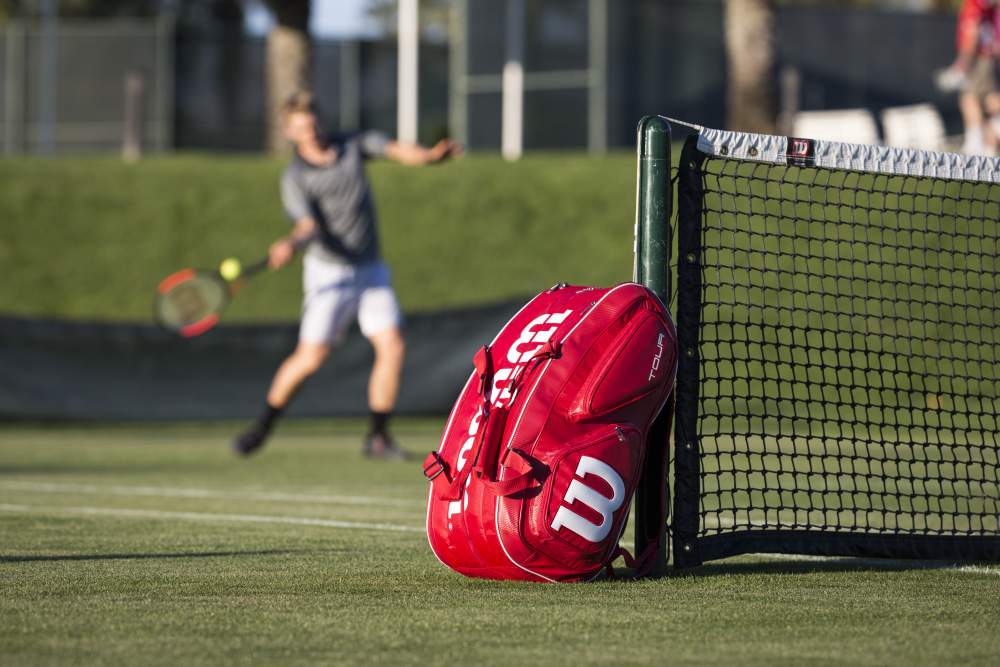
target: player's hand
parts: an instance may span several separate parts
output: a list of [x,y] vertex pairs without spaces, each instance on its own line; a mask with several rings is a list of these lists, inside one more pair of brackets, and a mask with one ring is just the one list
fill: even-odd
[[458,157],[463,153],[463,149],[462,145],[450,139],[445,138],[439,141],[429,150],[431,162],[440,162],[453,157]]
[[940,91],[945,92],[957,92],[962,90],[966,84],[966,70],[957,62],[948,68],[939,71],[935,73],[935,84]]
[[293,259],[295,252],[295,247],[293,243],[290,239],[284,238],[273,243],[269,249],[269,259],[268,266],[273,270],[279,269],[288,264]]

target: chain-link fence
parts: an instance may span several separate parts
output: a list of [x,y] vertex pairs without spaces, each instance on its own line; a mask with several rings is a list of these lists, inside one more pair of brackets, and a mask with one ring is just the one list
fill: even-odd
[[125,21],[103,22],[62,21],[54,34],[35,24],[12,22],[0,31],[0,71],[2,78],[0,112],[3,148],[6,153],[105,150],[120,148],[125,130],[126,80],[130,75],[142,80],[141,103],[135,112],[141,120],[140,139],[145,146],[163,150],[172,146],[173,29],[168,21]]
[[[177,31],[169,20],[152,21],[61,21],[50,39],[39,25],[14,22],[0,29],[0,149],[7,154],[61,152],[113,151],[122,148],[128,124],[127,78],[139,78],[140,88],[131,87],[139,142],[145,150],[190,149],[227,150],[263,150],[267,128],[265,67],[266,39],[239,34],[187,34]],[[326,126],[331,130],[373,127],[395,134],[396,46],[392,40],[368,41],[317,40],[313,47],[313,81]],[[442,44],[423,44],[420,51],[421,73],[420,139],[428,142],[447,133],[447,47]]]
[[[5,153],[119,150],[126,130],[126,76],[139,75],[143,83],[138,105],[139,138],[145,149],[261,150],[266,142],[265,39],[234,32],[179,33],[169,20],[99,22],[61,21],[53,39],[38,24],[13,22],[0,27],[0,147]],[[664,113],[714,126],[725,126],[726,64],[721,0],[525,0],[523,145],[525,149],[631,147],[636,119],[650,113]],[[889,106],[931,102],[941,111],[951,132],[961,129],[955,97],[935,91],[932,73],[954,58],[954,15],[917,14],[785,4],[776,8],[777,69],[794,68],[801,76],[799,109],[862,107],[876,111]],[[506,59],[506,2],[454,0],[450,44],[424,43],[420,52],[420,139],[426,143],[449,132],[476,150],[501,146],[502,72]],[[313,50],[313,82],[329,129],[377,128],[395,134],[397,45],[389,38],[376,41],[315,40]]]
[[[175,109],[176,148],[235,150],[256,150],[264,148],[267,125],[265,71],[266,43],[264,39],[202,36],[186,36],[182,34],[177,36]],[[359,41],[317,40],[313,46],[313,85],[325,126],[331,130],[351,130],[363,127],[380,129],[394,136],[396,128],[396,44],[391,41]],[[447,46],[438,44],[423,44],[420,51],[421,94],[419,116],[421,141],[431,141],[447,133]]]
[[[524,47],[525,90],[524,135],[526,148],[581,148],[593,143],[588,118],[600,112],[588,92],[597,84],[605,87],[602,129],[610,146],[624,147],[633,145],[636,120],[647,114],[667,114],[716,127],[726,126],[726,53],[724,39],[724,3],[719,0],[628,0],[602,3],[594,0],[526,0]],[[955,16],[944,13],[906,13],[828,6],[799,6],[787,2],[775,8],[776,73],[793,68],[801,78],[801,99],[789,101],[806,110],[862,107],[876,112],[886,107],[929,102],[938,107],[952,132],[961,127],[955,96],[934,89],[933,71],[949,64],[955,55]],[[458,0],[460,41],[452,71],[452,123],[474,148],[498,148],[501,134],[501,72],[505,63],[506,3]],[[604,29],[603,39],[595,40],[591,20]],[[607,50],[603,58],[594,58],[595,47]]]

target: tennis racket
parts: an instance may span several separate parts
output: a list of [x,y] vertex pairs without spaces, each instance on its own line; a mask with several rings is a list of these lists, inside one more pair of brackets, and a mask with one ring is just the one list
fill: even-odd
[[268,268],[268,257],[242,268],[228,280],[221,275],[219,271],[188,268],[176,272],[163,279],[159,284],[154,303],[154,317],[162,327],[185,338],[198,336],[213,328],[219,321],[221,315],[244,280]]

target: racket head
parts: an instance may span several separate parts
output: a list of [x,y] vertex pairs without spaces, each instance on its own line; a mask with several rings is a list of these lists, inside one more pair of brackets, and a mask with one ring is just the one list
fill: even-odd
[[187,268],[170,275],[160,282],[154,303],[154,315],[156,320],[162,327],[183,337],[190,338],[206,332],[218,323],[221,313],[228,304],[232,296],[231,287],[217,272]]

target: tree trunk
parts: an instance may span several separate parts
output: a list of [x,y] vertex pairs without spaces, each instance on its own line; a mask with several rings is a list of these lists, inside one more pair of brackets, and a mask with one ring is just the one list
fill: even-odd
[[276,24],[269,34],[267,40],[268,137],[268,147],[271,152],[277,154],[287,153],[289,146],[282,133],[280,113],[281,106],[288,97],[297,91],[309,87],[310,79],[311,41],[308,30],[310,7],[310,0],[271,0],[269,4],[276,17]]
[[728,66],[728,77],[727,122],[729,129],[765,133],[774,133],[776,114],[774,73],[775,61],[774,9],[772,0],[727,0],[725,14],[725,32]]

